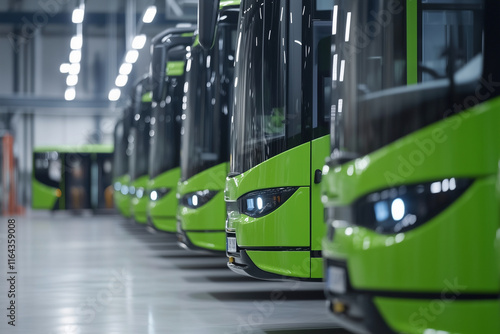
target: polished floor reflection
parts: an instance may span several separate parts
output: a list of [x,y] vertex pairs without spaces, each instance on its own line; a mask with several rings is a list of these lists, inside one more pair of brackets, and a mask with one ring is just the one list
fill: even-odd
[[145,228],[117,216],[72,215],[67,213],[30,212],[27,216],[17,217],[17,263],[16,328],[7,324],[7,233],[7,224],[1,224],[0,235],[0,311],[0,333],[67,334],[154,334],[158,333],[227,334],[273,333],[286,334],[342,334],[347,332],[338,328],[327,313],[321,283],[289,282],[267,282],[236,275],[226,268],[226,258],[190,252],[178,248],[173,238],[163,234],[150,234]]

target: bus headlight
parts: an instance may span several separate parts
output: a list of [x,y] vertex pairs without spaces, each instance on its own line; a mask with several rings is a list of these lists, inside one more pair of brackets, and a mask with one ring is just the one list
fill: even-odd
[[401,186],[387,189],[371,193],[359,199],[353,204],[351,214],[352,223],[356,225],[372,229],[381,234],[393,234],[407,231],[421,225],[436,216],[450,205],[464,193],[473,182],[472,179],[449,178],[437,181],[418,184]]
[[121,185],[121,187],[120,191],[123,195],[127,195],[129,192],[129,187],[126,185]]
[[144,195],[144,188],[140,187],[138,188],[137,188],[135,192],[136,192],[136,194],[137,198],[141,199]]
[[170,189],[168,188],[159,188],[152,190],[150,193],[150,200],[153,201],[159,200],[159,199],[163,197],[170,192]]
[[191,208],[195,209],[200,207],[204,205],[214,197],[218,192],[219,191],[209,190],[201,190],[203,191],[199,191],[191,193],[185,194],[180,200],[181,205]]
[[261,190],[250,192],[242,196],[238,199],[239,207],[241,213],[254,218],[261,217],[270,213],[275,210],[291,197],[298,187],[285,187],[281,188],[277,188]]

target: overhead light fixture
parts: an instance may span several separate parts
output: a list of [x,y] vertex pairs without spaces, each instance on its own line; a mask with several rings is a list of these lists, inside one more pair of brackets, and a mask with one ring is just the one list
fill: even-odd
[[119,70],[119,74],[125,75],[129,75],[131,72],[133,65],[129,63],[124,63],[120,66]]
[[126,55],[125,58],[125,62],[132,64],[136,62],[138,58],[139,54],[140,53],[136,50],[129,50]]
[[69,66],[69,70],[68,73],[74,75],[75,75],[79,74],[80,70],[80,63],[73,63]]
[[115,81],[115,85],[118,87],[122,87],[126,85],[128,81],[128,75],[124,75],[120,74],[121,75],[118,75]]
[[143,22],[146,23],[151,23],[154,19],[157,12],[157,10],[156,6],[149,6],[146,10],[142,19]]
[[132,42],[132,48],[135,49],[142,49],[144,46],[146,42],[146,35],[142,34],[140,35],[135,36]]
[[66,63],[62,63],[60,66],[60,72],[63,73],[69,73],[71,65],[72,64]]
[[120,89],[118,88],[115,88],[111,89],[108,95],[108,99],[111,101],[115,101],[119,100],[121,93]]
[[76,91],[74,87],[68,87],[65,92],[65,94],[64,96],[65,100],[70,101],[74,100],[76,96]]
[[69,86],[75,86],[78,82],[78,76],[76,75],[71,74],[67,76],[66,80],[66,84]]
[[83,22],[84,18],[84,9],[81,7],[73,10],[72,17],[72,22],[76,24],[81,23]]
[[75,35],[77,36],[73,36],[71,39],[70,45],[71,49],[75,50],[77,49],[81,49],[82,47],[83,42],[82,35]]
[[81,51],[79,50],[73,50],[70,52],[69,59],[70,63],[79,63],[81,60]]

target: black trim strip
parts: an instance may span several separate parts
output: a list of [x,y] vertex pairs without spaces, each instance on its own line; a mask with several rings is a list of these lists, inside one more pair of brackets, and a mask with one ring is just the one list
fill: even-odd
[[445,296],[448,295],[453,295],[453,300],[495,300],[500,299],[500,293],[481,293],[477,292],[469,293],[460,293],[462,292],[455,293],[452,291],[444,292],[406,292],[408,291],[401,292],[389,291],[367,290],[359,290],[353,289],[353,293],[368,295],[374,297],[382,297],[408,299],[431,299],[429,300],[437,299],[439,300],[444,299],[452,299]]
[[[241,247],[242,250],[255,251],[311,251],[310,247],[303,247],[283,246],[275,246],[271,247]],[[240,249],[239,245],[237,249]]]
[[191,234],[191,232],[198,233],[196,232],[203,233],[215,233],[224,232],[225,234],[225,230],[181,230],[186,233],[190,232]]
[[152,218],[151,219],[159,218],[160,219],[169,219],[174,218],[172,219],[177,219],[175,215],[173,216],[157,215],[150,215],[148,216]]
[[320,250],[311,250],[310,253],[310,257],[313,258],[322,258],[322,251]]

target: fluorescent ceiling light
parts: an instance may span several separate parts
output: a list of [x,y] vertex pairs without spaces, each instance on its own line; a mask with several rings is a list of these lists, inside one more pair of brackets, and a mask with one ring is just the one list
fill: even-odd
[[136,62],[138,58],[139,54],[137,50],[129,50],[126,55],[125,60],[125,62],[132,64]]
[[68,73],[74,75],[75,75],[79,74],[80,70],[80,63],[74,63],[69,66],[69,69]]
[[81,51],[79,50],[73,50],[70,52],[69,59],[70,63],[79,63],[81,60]]
[[157,10],[156,6],[149,6],[146,10],[143,17],[142,21],[145,23],[151,23],[154,19],[157,12]]
[[75,35],[77,36],[73,36],[71,39],[70,45],[71,49],[75,50],[76,49],[81,49],[82,47],[83,42],[82,35]]
[[68,73],[70,69],[70,66],[72,66],[68,63],[62,63],[60,66],[60,72],[63,73]]
[[81,23],[83,22],[84,18],[84,9],[82,8],[77,8],[73,10],[72,17],[72,22],[76,24]]
[[111,89],[108,95],[108,99],[111,101],[117,101],[120,97],[121,93],[120,89],[116,88],[112,88],[114,89]]
[[126,85],[128,81],[128,75],[124,75],[120,74],[121,75],[118,75],[115,81],[115,85],[118,87],[122,87]]
[[126,75],[130,74],[132,69],[133,65],[129,63],[124,63],[120,66],[119,70],[119,74]]
[[76,96],[76,92],[74,87],[70,87],[66,89],[65,94],[64,96],[65,100],[70,101],[74,100]]
[[146,42],[146,35],[142,34],[140,35],[135,36],[132,42],[132,48],[135,49],[142,49],[144,46]]
[[78,82],[78,77],[79,76],[70,74],[70,75],[67,76],[66,80],[66,84],[69,86],[75,86]]

